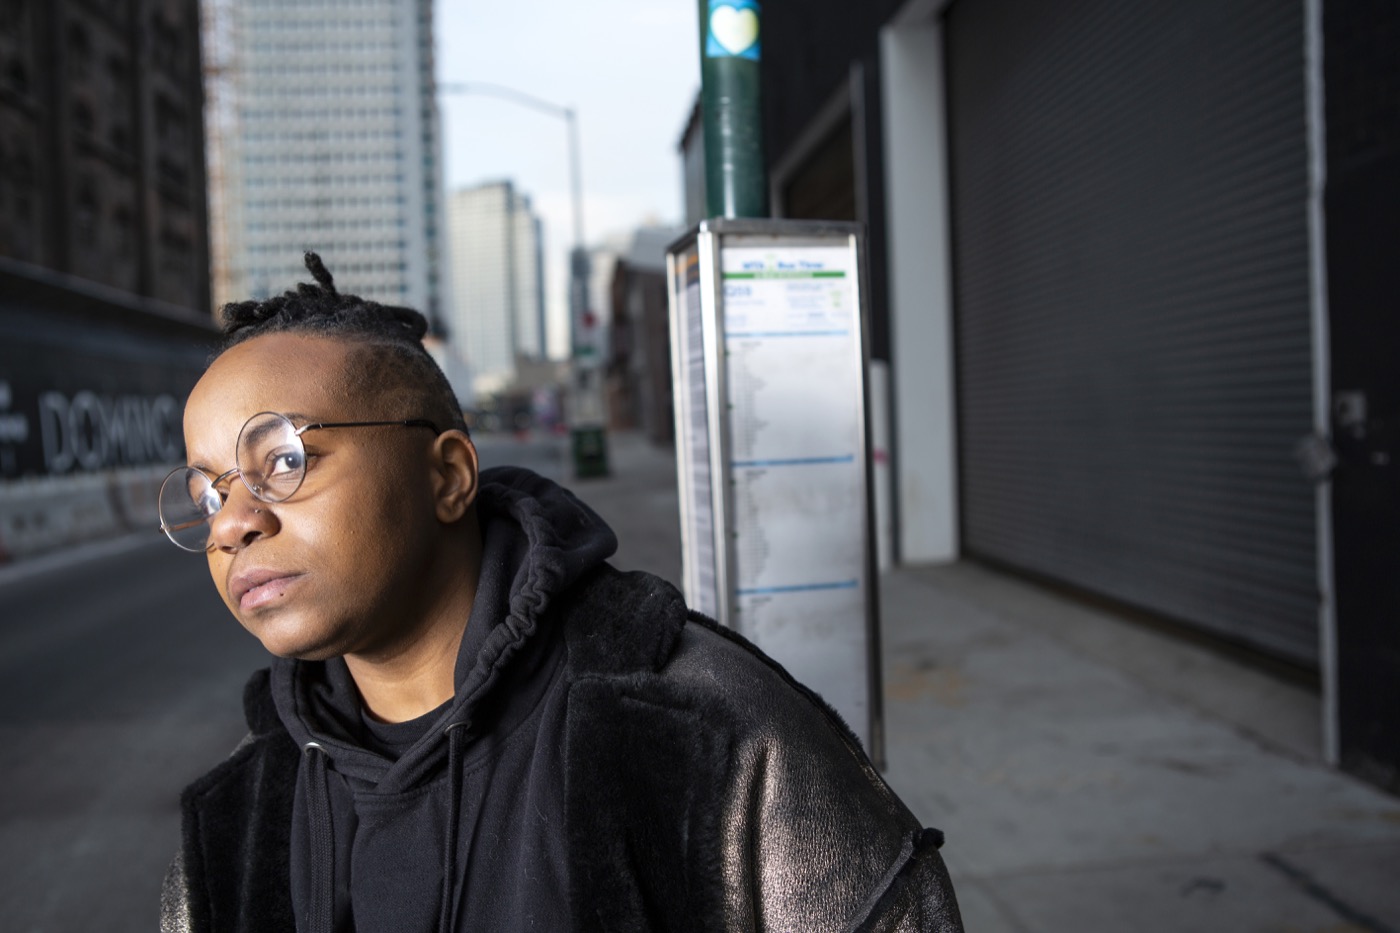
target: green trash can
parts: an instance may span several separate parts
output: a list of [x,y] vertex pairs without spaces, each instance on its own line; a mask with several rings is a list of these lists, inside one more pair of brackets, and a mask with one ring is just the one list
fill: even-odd
[[599,427],[576,427],[571,430],[572,452],[575,478],[586,478],[605,477],[609,474],[605,428]]

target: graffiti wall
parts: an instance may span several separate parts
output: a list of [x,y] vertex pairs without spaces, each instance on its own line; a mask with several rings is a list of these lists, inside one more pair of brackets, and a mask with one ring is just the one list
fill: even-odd
[[28,334],[0,328],[0,480],[39,475],[53,476],[179,461],[183,456],[181,418],[184,399],[201,372],[208,350],[185,342],[121,333],[64,333],[63,329],[47,328]]

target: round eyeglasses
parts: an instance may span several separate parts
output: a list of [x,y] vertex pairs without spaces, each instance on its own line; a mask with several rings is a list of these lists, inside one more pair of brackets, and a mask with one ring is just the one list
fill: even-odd
[[236,444],[236,467],[214,478],[194,467],[176,467],[163,482],[157,499],[161,529],[176,546],[191,552],[208,551],[211,520],[221,509],[228,495],[227,486],[235,475],[256,499],[269,503],[284,502],[297,492],[306,476],[307,456],[301,435],[314,430],[385,426],[422,427],[441,433],[433,422],[423,419],[351,422],[317,422],[297,427],[287,416],[273,412],[262,412],[252,416],[241,429]]

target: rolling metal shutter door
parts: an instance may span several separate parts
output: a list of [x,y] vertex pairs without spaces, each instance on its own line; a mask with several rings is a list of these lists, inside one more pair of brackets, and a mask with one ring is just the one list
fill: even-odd
[[1062,0],[958,0],[948,12],[947,27],[963,534],[966,551],[1065,581],[1309,664],[1318,660],[1314,493],[1293,460],[1292,447],[1312,426],[1303,2],[1264,0]]

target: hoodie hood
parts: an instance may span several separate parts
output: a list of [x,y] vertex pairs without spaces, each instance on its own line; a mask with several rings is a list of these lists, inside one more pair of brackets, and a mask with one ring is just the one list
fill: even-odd
[[498,688],[523,666],[528,669],[541,652],[529,650],[556,599],[616,551],[615,534],[594,511],[563,487],[525,468],[499,467],[482,471],[476,504],[483,539],[482,558],[476,595],[455,665],[456,692],[419,740],[395,761],[361,744],[360,696],[341,657],[318,663],[279,658],[272,668],[272,689],[280,717],[300,748],[319,747],[337,772],[375,786],[382,793],[398,793],[419,784],[447,755],[445,737],[451,729],[467,726],[490,700],[493,715],[509,715],[510,702],[496,703]]

